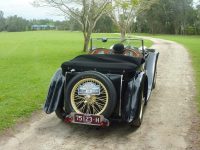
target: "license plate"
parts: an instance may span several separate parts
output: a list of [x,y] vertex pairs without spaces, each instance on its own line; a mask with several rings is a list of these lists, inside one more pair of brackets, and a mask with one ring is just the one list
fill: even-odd
[[94,115],[80,114],[75,114],[74,117],[74,123],[84,124],[93,125],[100,125],[102,118],[101,120],[102,116]]

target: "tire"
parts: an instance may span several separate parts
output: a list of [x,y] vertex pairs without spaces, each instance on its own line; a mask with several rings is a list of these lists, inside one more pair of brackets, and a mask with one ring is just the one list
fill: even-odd
[[63,120],[64,120],[65,116],[66,112],[65,114],[64,108],[64,104],[63,103],[59,103],[59,104],[56,110],[55,111],[56,116],[60,119]]
[[[102,115],[106,118],[110,117],[116,105],[116,99],[117,97],[116,90],[113,84],[110,79],[104,75],[98,72],[92,71],[86,71],[81,73],[80,73],[72,78],[67,85],[66,88],[65,95],[66,93],[65,100],[65,104],[66,112],[69,113],[73,112],[80,113],[86,113],[91,114]],[[81,84],[82,85],[86,83],[94,83],[101,88],[101,91],[99,95],[85,95],[81,96],[77,91]],[[75,102],[78,101],[80,102]]]
[[140,91],[140,93],[138,97],[139,101],[138,102],[138,110],[137,108],[136,118],[131,122],[131,126],[137,127],[141,127],[139,126],[141,125],[143,120],[143,116],[145,104],[144,88],[144,84],[142,84]]
[[59,108],[58,107],[55,111],[56,116],[60,119],[63,120],[64,120],[64,113],[63,109]]

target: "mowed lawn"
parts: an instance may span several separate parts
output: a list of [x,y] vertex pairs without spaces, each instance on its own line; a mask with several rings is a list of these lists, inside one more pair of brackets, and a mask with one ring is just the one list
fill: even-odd
[[[196,98],[198,105],[198,109],[200,113],[200,36],[187,36],[169,35],[155,35],[157,36],[147,35],[150,36],[165,39],[177,42],[181,44],[187,48],[189,52],[190,56],[192,60],[192,64],[194,69],[195,75],[195,83],[197,88],[196,93]],[[178,59],[178,56],[175,57]]]
[[[20,32],[14,33],[0,32],[0,131],[11,126],[16,123],[18,119],[30,116],[32,112],[38,109],[42,109],[48,88],[49,83],[52,76],[56,70],[60,67],[61,63],[83,53],[82,51],[83,43],[83,38],[82,33],[78,32],[54,31],[36,31],[34,32]],[[115,37],[120,36],[117,34],[93,34],[93,37]],[[153,42],[147,41],[147,46],[150,46]]]
[[53,74],[63,61],[67,60],[81,53],[82,45],[81,33],[53,32],[22,32],[20,33],[0,33],[0,130],[11,126],[20,117],[25,117],[35,110],[42,107],[45,97],[50,79]]

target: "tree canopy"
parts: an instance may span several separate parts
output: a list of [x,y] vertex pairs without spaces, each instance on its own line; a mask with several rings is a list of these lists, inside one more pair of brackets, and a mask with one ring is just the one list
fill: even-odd
[[131,29],[130,28],[134,21],[137,15],[142,12],[150,9],[152,5],[158,2],[158,0],[150,0],[152,1],[146,0],[113,0],[112,3],[112,13],[110,13],[110,16],[115,23],[118,27],[120,31],[121,35],[121,38],[124,39],[127,31]]
[[4,30],[5,28],[5,20],[3,11],[0,10],[0,32]]
[[138,32],[159,33],[178,34],[195,34],[199,33],[199,20],[198,15],[199,7],[198,5],[196,9],[193,5],[193,1],[191,0],[159,0],[159,2],[155,4],[149,9],[137,15],[137,20],[134,26],[135,26],[135,31]]
[[44,6],[52,7],[58,10],[60,14],[72,18],[78,22],[81,25],[83,34],[84,36],[84,44],[83,51],[87,51],[88,50],[88,46],[91,34],[96,25],[97,22],[103,14],[106,14],[109,9],[108,8],[111,2],[110,0],[36,0],[34,3],[35,6],[39,6],[43,7]]

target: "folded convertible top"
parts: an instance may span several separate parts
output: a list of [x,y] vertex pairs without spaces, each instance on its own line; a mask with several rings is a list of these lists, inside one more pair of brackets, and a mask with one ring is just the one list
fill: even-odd
[[93,70],[105,73],[122,73],[135,72],[139,66],[143,63],[144,63],[144,59],[142,58],[126,56],[122,55],[106,54],[99,54],[95,55],[81,55],[76,57],[70,61],[65,62],[61,65],[62,71],[63,69],[63,74],[65,74],[65,72],[75,69],[75,71],[86,71]]

